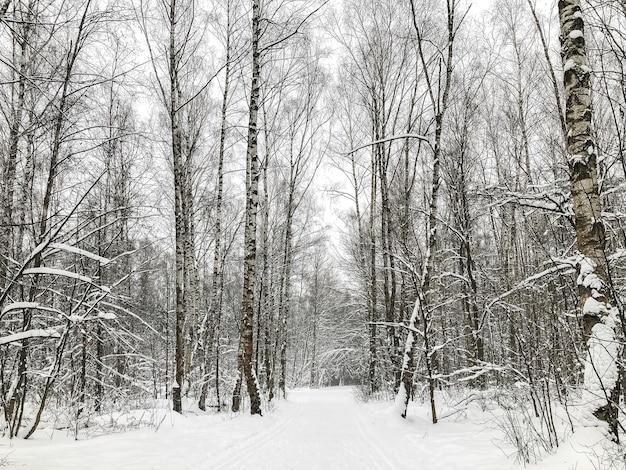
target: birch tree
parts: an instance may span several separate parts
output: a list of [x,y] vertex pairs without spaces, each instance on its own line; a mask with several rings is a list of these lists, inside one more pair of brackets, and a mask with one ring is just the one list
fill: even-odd
[[602,219],[598,185],[597,164],[598,149],[594,138],[592,126],[593,109],[591,95],[590,76],[585,39],[585,22],[580,0],[558,0],[561,35],[561,50],[564,74],[565,112],[567,135],[567,150],[572,198],[574,210],[577,245],[580,254],[577,283],[582,311],[583,333],[587,348],[584,375],[584,390],[583,400],[586,410],[598,420],[606,422],[613,437],[617,440],[618,426],[619,375],[618,362],[622,347],[620,342],[621,314],[611,300],[611,285],[606,254],[606,236]]
[[407,325],[408,332],[402,366],[400,388],[396,398],[396,403],[402,417],[406,417],[406,411],[413,388],[413,377],[415,364],[416,336],[419,332],[418,325],[421,321],[422,329],[421,333],[424,343],[423,347],[431,409],[431,416],[433,423],[437,423],[437,418],[434,393],[435,388],[432,335],[431,336],[432,321],[431,312],[427,303],[434,266],[434,260],[437,238],[438,201],[440,182],[440,169],[442,146],[442,136],[444,120],[447,109],[452,76],[454,43],[459,24],[455,16],[456,0],[446,0],[446,31],[445,56],[441,59],[445,65],[436,75],[428,70],[428,64],[424,49],[423,34],[418,22],[414,0],[410,0],[413,22],[416,35],[417,52],[425,74],[426,84],[435,123],[434,140],[432,145],[433,157],[430,202],[428,212],[426,251],[423,262],[420,283],[412,313]]
[[[153,23],[147,12],[150,4],[141,2],[136,10],[137,19],[145,38],[151,61],[157,95],[167,112],[169,138],[168,143],[173,175],[175,249],[175,378],[172,390],[173,406],[175,411],[182,412],[183,387],[189,387],[193,355],[198,345],[196,335],[199,299],[199,286],[195,240],[194,196],[195,176],[195,158],[199,150],[206,105],[204,96],[215,75],[200,76],[198,66],[201,45],[198,38],[203,33],[198,23],[202,13],[194,0],[173,0],[159,4],[162,21],[166,26],[166,32],[157,31],[160,25]],[[159,55],[157,50],[165,50],[165,55]]]
[[[281,50],[290,39],[301,33],[305,22],[320,9],[318,8],[303,16],[300,9],[283,3],[261,5],[258,0],[252,0],[251,73],[246,160],[246,208],[244,238],[244,269],[241,336],[239,348],[239,366],[251,400],[251,414],[261,414],[258,381],[256,375],[258,364],[259,343],[258,338],[261,329],[256,327],[257,339],[255,344],[255,320],[254,316],[258,277],[256,270],[257,244],[257,217],[259,209],[259,182],[261,174],[258,143],[259,137],[259,110],[261,106],[261,85],[263,64],[273,59],[272,55]],[[235,387],[232,410],[238,410],[240,406],[240,397]],[[262,27],[261,19],[272,18],[267,28]],[[272,379],[273,371],[267,371],[269,383]],[[270,6],[276,7],[271,11]]]
[[[56,102],[50,104],[56,111],[53,116],[50,132],[49,164],[44,182],[44,191],[38,219],[35,223],[38,230],[36,234],[39,250],[34,250],[23,265],[6,285],[0,300],[0,305],[7,299],[16,282],[24,273],[27,263],[31,266],[33,280],[25,294],[30,307],[18,310],[22,313],[22,328],[24,336],[20,340],[14,379],[9,387],[5,387],[3,399],[5,417],[10,428],[10,436],[17,434],[21,425],[29,384],[27,371],[31,347],[31,337],[28,333],[33,327],[37,310],[32,308],[37,296],[41,293],[38,286],[44,257],[42,251],[52,239],[51,218],[54,203],[53,197],[57,188],[59,175],[64,158],[65,145],[67,142],[68,116],[73,107],[70,97],[74,87],[78,68],[77,61],[83,50],[90,26],[94,26],[89,19],[91,1],[87,1],[81,8],[78,25],[74,24],[74,39],[59,64],[60,75],[54,78],[59,80]],[[16,147],[10,153],[5,170],[5,176],[12,179],[7,182],[9,187],[13,187],[17,154],[17,148],[21,121],[16,114],[12,130],[11,147]],[[7,188],[5,203],[12,205],[13,191]],[[60,341],[57,351],[61,354],[65,346],[65,341]],[[67,337],[69,328],[65,328],[63,338]],[[6,211],[5,217],[11,218],[11,211]],[[56,14],[65,15],[66,11],[62,10]],[[54,380],[55,374],[50,374],[50,381]],[[58,355],[55,365],[61,363]],[[37,421],[30,432],[36,428]],[[57,235],[61,229],[55,229]],[[42,406],[46,399],[44,394]],[[18,112],[20,107],[18,98]]]
[[[222,225],[224,216],[223,212],[224,204],[224,168],[228,131],[228,108],[231,97],[233,76],[235,45],[236,4],[230,0],[226,3],[226,22],[224,34],[225,61],[223,90],[220,117],[219,140],[217,170],[214,235],[213,266],[210,295],[210,306],[204,321],[203,344],[204,361],[201,365],[202,377],[201,393],[198,404],[201,410],[205,410],[208,390],[208,378],[211,353],[214,343],[215,334],[219,331],[221,320],[223,280],[224,245]],[[219,381],[216,376],[216,389],[219,389]],[[221,406],[218,398],[218,411]]]
[[[251,403],[251,414],[261,414],[260,387],[253,367],[254,331],[255,275],[257,244],[257,218],[259,203],[259,180],[260,176],[258,150],[258,120],[260,93],[261,65],[260,48],[261,28],[260,24],[261,14],[260,0],[252,0],[251,75],[246,162],[246,203],[244,233],[244,263],[242,307],[242,323],[238,357],[238,366],[244,378]],[[239,411],[241,398],[234,395],[232,411]]]
[[[32,71],[33,65],[31,58],[32,50],[38,46],[34,38],[37,33],[38,13],[39,7],[33,0],[26,5],[17,5],[14,14],[17,20],[15,27],[11,29],[13,37],[12,41],[16,49],[11,56],[16,59],[12,67],[12,72],[10,109],[5,114],[8,118],[6,124],[9,130],[6,153],[3,158],[2,190],[0,194],[2,211],[0,227],[0,280],[4,281],[8,268],[11,246],[15,244],[12,234],[13,221],[15,180],[18,161],[18,149],[20,142],[23,138],[23,125],[26,103],[26,95],[28,83],[27,74]],[[5,2],[1,17],[3,17],[9,6],[9,2]]]
[[[398,280],[397,252],[400,246],[407,246],[399,229],[406,221],[401,216],[395,217],[396,210],[409,211],[409,204],[405,206],[396,189],[405,167],[400,160],[413,148],[411,139],[399,139],[396,135],[405,134],[413,129],[420,113],[416,112],[418,73],[413,74],[417,60],[409,36],[412,26],[406,14],[409,9],[408,4],[397,4],[373,0],[366,2],[347,3],[346,7],[350,13],[337,28],[337,38],[346,50],[349,60],[343,67],[346,76],[341,78],[348,83],[347,90],[342,90],[340,100],[346,100],[345,108],[352,108],[341,120],[348,142],[358,142],[347,155],[346,173],[355,192],[353,198],[358,240],[354,259],[362,273],[368,294],[364,295],[368,336],[368,387],[373,394],[385,383],[391,381],[395,390],[399,384],[400,355],[399,347],[401,332],[397,327],[398,320],[404,315],[402,282]],[[369,159],[367,166],[360,161],[360,157]],[[410,165],[406,176],[409,180],[411,170]],[[364,142],[374,142],[370,145],[358,145]],[[367,190],[361,178],[366,178]]]

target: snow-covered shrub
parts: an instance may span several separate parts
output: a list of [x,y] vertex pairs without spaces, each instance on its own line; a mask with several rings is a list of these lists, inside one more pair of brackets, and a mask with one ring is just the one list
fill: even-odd
[[599,444],[601,444],[589,449],[585,454],[595,469],[600,470],[623,470],[626,466],[626,445],[613,443],[609,440],[605,440]]
[[365,403],[369,401],[381,401],[388,402],[393,401],[395,395],[390,388],[384,388],[376,391],[372,393],[367,384],[362,384],[354,387],[354,391],[355,399],[360,402]]
[[498,389],[493,391],[493,399],[498,405],[498,409],[494,411],[497,424],[504,434],[506,440],[517,448],[516,461],[525,464],[536,463],[543,459],[547,454],[553,453],[563,439],[564,434],[569,433],[567,424],[568,416],[567,410],[558,403],[552,400],[549,391],[549,383],[543,383],[539,390],[537,384],[534,390],[526,383],[519,382],[515,389]]

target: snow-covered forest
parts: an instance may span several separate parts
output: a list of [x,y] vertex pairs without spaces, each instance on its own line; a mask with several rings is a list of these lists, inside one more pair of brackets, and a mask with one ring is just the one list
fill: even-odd
[[420,468],[495,468],[596,469],[624,468],[626,288],[626,2],[614,0],[0,0],[0,468]]

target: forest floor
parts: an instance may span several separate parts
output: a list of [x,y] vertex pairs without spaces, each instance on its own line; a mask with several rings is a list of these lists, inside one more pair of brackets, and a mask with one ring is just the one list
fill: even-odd
[[[262,418],[245,415],[179,415],[167,412],[162,414],[156,427],[130,430],[120,433],[74,439],[69,431],[40,430],[30,439],[0,440],[0,467],[13,469],[78,470],[142,470],[155,469],[234,470],[238,469],[271,470],[341,469],[436,470],[503,470],[524,468],[515,461],[516,449],[504,440],[504,434],[491,412],[467,408],[460,412],[450,414],[435,425],[431,425],[426,406],[417,404],[411,408],[408,419],[404,420],[397,416],[388,402],[358,402],[353,389],[346,386],[312,390],[306,389],[292,391]],[[600,433],[592,431],[572,438],[540,464],[526,467],[542,470],[605,469],[591,445]]]

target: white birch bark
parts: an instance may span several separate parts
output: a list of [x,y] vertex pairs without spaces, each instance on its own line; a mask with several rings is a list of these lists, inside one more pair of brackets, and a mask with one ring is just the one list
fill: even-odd
[[618,426],[619,375],[617,362],[622,348],[618,341],[620,318],[616,307],[611,305],[610,281],[605,250],[606,238],[601,216],[597,171],[597,149],[592,129],[592,104],[590,84],[590,77],[584,33],[584,21],[580,0],[560,0],[558,4],[561,30],[561,51],[564,71],[565,105],[565,116],[567,132],[567,150],[570,175],[570,184],[574,208],[577,245],[581,255],[577,282],[583,318],[583,333],[588,351],[585,363],[583,403],[590,422],[597,425],[599,419],[607,423],[612,434],[617,438]]
[[244,376],[248,393],[251,401],[251,414],[261,414],[260,389],[253,365],[253,357],[254,343],[253,339],[254,325],[255,270],[257,245],[256,241],[257,221],[259,202],[259,163],[257,142],[258,136],[258,130],[257,126],[260,94],[260,56],[259,41],[261,32],[260,25],[260,0],[253,0],[252,27],[252,77],[249,116],[247,151],[246,190],[246,207],[244,241],[244,279],[242,305],[242,327],[239,351],[239,367]]

